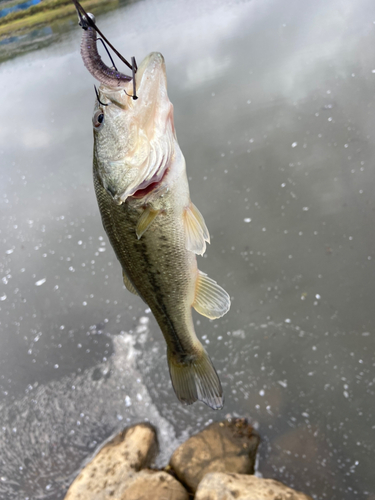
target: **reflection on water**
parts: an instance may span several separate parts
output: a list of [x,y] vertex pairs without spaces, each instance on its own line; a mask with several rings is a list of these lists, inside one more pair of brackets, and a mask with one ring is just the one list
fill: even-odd
[[[17,55],[25,51],[25,50],[29,51],[33,45],[37,48],[41,48],[40,47],[45,38],[49,38],[54,32],[50,26],[34,30],[26,35],[13,36],[0,40],[0,46],[5,45],[12,45],[13,55]],[[6,60],[9,56],[5,56]],[[48,42],[49,45],[49,39]]]
[[5,16],[13,12],[15,12],[19,10],[23,10],[28,8],[39,3],[40,3],[41,0],[28,0],[28,1],[14,5],[1,9],[0,10],[0,18]]
[[375,7],[369,0],[302,3],[296,0],[217,2],[165,2],[134,3],[98,19],[99,26],[126,58],[135,55],[139,61],[151,50],[160,50],[166,58],[170,97],[175,106],[176,130],[186,159],[193,201],[204,215],[213,240],[206,257],[198,259],[200,268],[219,282],[233,297],[232,309],[224,318],[212,322],[195,315],[197,332],[209,351],[222,378],[226,399],[224,410],[214,413],[202,405],[180,406],[170,385],[164,342],[153,318],[145,311],[143,302],[123,289],[120,270],[100,223],[91,180],[93,82],[79,58],[80,31],[76,29],[50,39],[59,42],[47,47],[42,37],[40,50],[3,63],[0,68],[4,91],[0,140],[0,255],[1,342],[0,361],[1,412],[0,493],[7,498],[61,498],[71,476],[94,448],[127,422],[148,418],[172,438],[162,437],[163,461],[176,443],[211,420],[231,415],[258,421],[262,441],[259,470],[319,499],[370,499],[375,486],[371,468],[374,458],[374,279],[374,153],[374,64],[373,59]]
[[[38,24],[30,24],[30,27],[25,26],[21,31],[11,32],[7,35],[3,34],[0,43],[0,63],[15,57],[35,50],[39,50],[54,43],[58,44],[63,42],[71,31],[77,32],[77,18],[76,14],[66,16],[65,11],[62,13],[59,9],[51,10],[55,13],[56,19],[49,26],[41,25],[42,20],[38,17]],[[96,15],[99,15],[117,8],[119,4],[127,4],[130,0],[114,0],[108,1],[104,0],[100,0],[95,8]],[[33,0],[33,5],[41,1]],[[28,2],[21,5],[29,7]],[[35,29],[30,29],[35,25]]]
[[41,49],[48,46],[52,43],[58,43],[59,39],[63,40],[66,35],[67,26],[70,26],[70,29],[76,28],[76,23],[70,22],[70,24],[66,24],[64,28],[61,25],[47,26],[35,29],[25,34],[13,35],[0,40],[0,62],[2,62],[26,53]]

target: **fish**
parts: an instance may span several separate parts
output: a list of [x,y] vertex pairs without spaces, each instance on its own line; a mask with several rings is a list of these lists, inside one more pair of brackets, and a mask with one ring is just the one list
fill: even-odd
[[152,312],[166,341],[168,366],[173,388],[179,401],[187,406],[199,400],[215,410],[223,408],[224,400],[221,382],[209,356],[195,332],[192,315],[192,308],[205,317],[213,319],[222,317],[230,309],[230,298],[227,292],[198,268],[196,255],[203,255],[211,238],[203,217],[190,198],[185,160],[178,143],[174,125],[173,106],[168,97],[166,68],[163,56],[157,52],[150,53],[137,68],[134,57],[128,65],[132,70],[131,77],[105,65],[97,51],[97,32],[108,42],[95,24],[95,17],[78,8],[75,0],[80,24],[84,29],[81,44],[81,53],[84,64],[93,76],[100,81],[92,119],[94,132],[93,173],[95,191],[103,226],[122,269],[123,281],[127,290],[143,299]]

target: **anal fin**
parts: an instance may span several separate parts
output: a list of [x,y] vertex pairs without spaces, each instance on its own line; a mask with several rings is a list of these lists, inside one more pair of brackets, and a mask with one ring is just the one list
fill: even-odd
[[135,288],[129,279],[124,270],[123,271],[123,280],[124,284],[127,289],[127,290],[136,295],[139,295]]
[[210,238],[208,230],[203,217],[195,205],[191,201],[189,206],[185,208],[184,215],[184,219],[186,234],[186,249],[195,253],[199,255],[203,255],[206,249],[206,242],[210,243]]
[[227,292],[212,279],[208,277],[205,273],[198,271],[198,275],[196,283],[195,296],[194,302],[192,305],[198,313],[211,319],[215,319],[220,317],[227,313],[231,304],[230,298]]
[[153,210],[152,208],[148,207],[143,211],[143,212],[138,221],[136,228],[136,234],[138,239],[142,238],[141,237],[150,226],[156,217],[160,212],[160,210]]

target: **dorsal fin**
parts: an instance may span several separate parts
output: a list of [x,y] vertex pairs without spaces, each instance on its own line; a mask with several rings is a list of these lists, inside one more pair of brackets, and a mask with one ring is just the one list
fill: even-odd
[[220,317],[227,313],[231,304],[229,295],[226,291],[204,273],[198,270],[198,275],[196,283],[195,296],[194,302],[192,305],[198,313],[211,319],[215,319]]
[[199,255],[203,255],[206,249],[206,242],[210,243],[210,238],[208,230],[203,217],[195,205],[191,201],[189,206],[185,208],[184,213],[184,220],[186,235],[186,249],[195,253]]

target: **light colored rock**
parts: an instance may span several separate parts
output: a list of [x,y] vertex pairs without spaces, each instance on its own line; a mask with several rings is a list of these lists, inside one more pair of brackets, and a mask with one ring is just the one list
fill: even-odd
[[181,482],[187,486],[189,490],[194,492],[202,478],[209,472],[231,472],[247,474],[253,474],[256,451],[259,443],[259,436],[244,419],[232,419],[234,420],[211,424],[199,433],[189,439],[177,448],[170,461],[170,465]]
[[189,494],[181,484],[177,480],[167,473],[162,471],[144,470],[136,474],[119,489],[118,493],[116,493],[115,500],[189,500]]
[[300,492],[294,490],[275,480],[259,478],[252,475],[221,473],[211,473],[206,475],[200,483],[195,496],[195,500],[312,500],[312,498]]
[[109,498],[117,499],[115,492],[138,471],[143,468],[149,466],[157,450],[157,442],[155,429],[151,425],[145,424],[139,424],[126,429],[103,447],[93,459],[90,463],[87,464],[69,488],[65,500],[106,500]]

